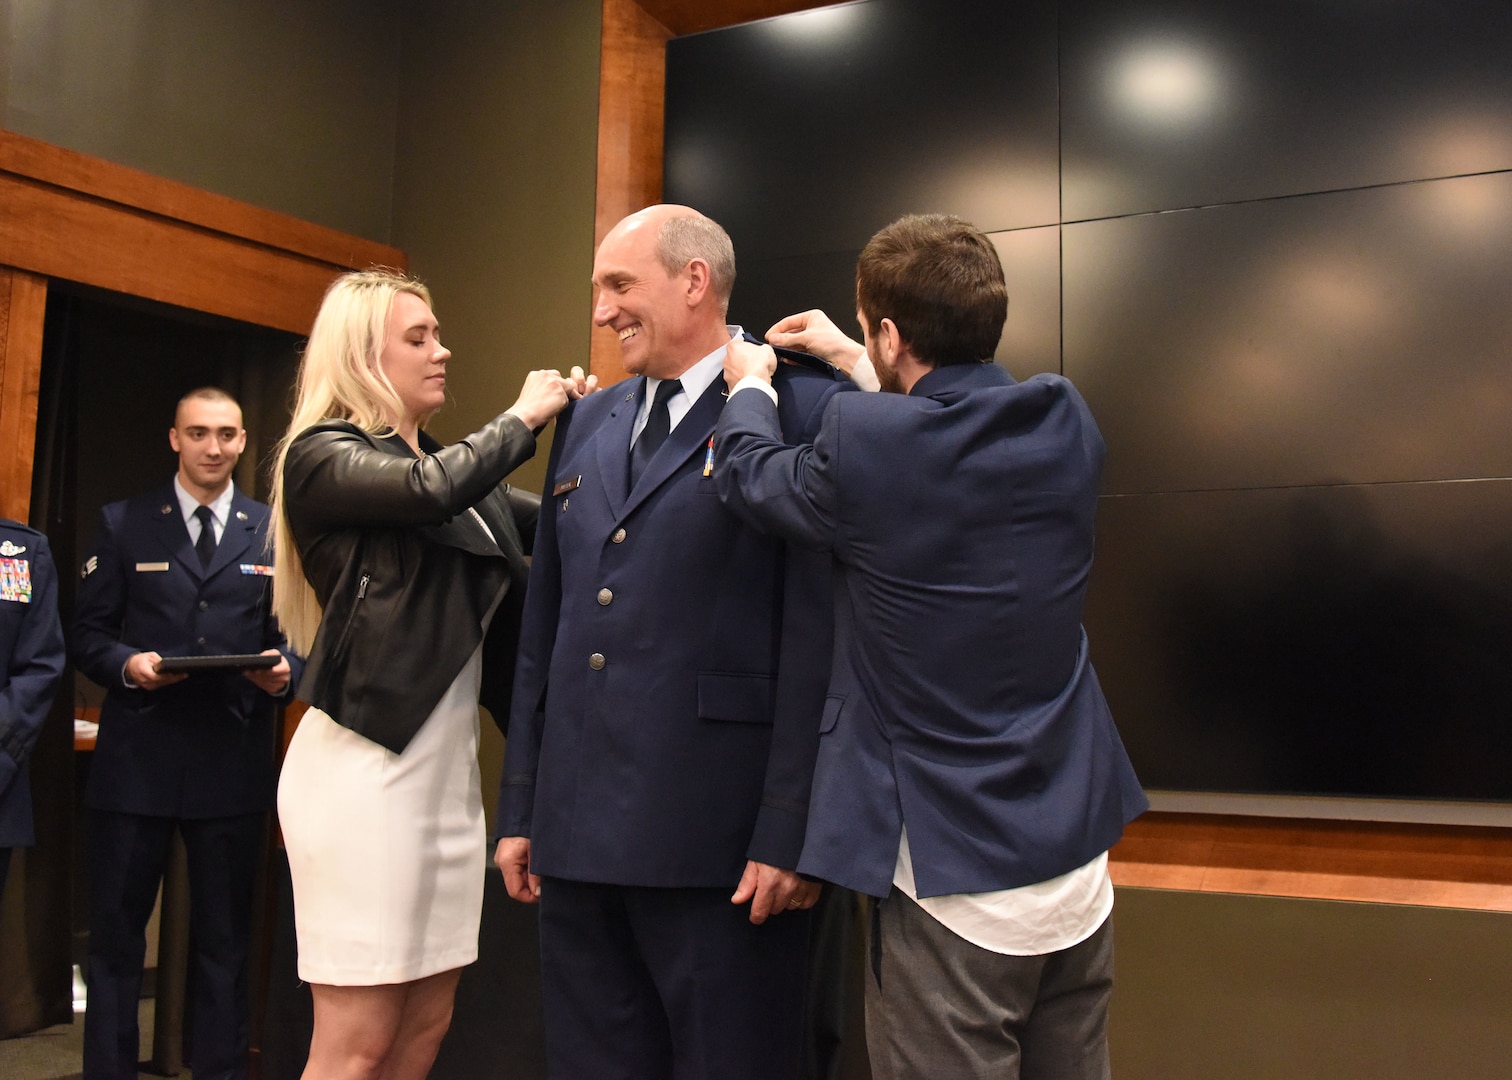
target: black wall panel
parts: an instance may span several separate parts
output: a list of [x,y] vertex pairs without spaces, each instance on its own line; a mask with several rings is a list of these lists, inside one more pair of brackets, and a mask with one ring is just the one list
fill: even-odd
[[1098,510],[1098,553],[1086,622],[1094,661],[1141,779],[1155,788],[1450,798],[1506,798],[1512,769],[1512,536],[1512,480],[1187,493],[1104,498]]
[[1512,800],[1512,326],[1512,5],[1481,0],[1276,0],[1060,0],[870,0],[673,41],[668,53],[666,197],[702,208],[732,230],[741,267],[731,316],[760,334],[778,316],[817,305],[852,326],[854,255],[872,231],[906,211],[956,212],[993,236],[1009,280],[1010,317],[996,358],[1018,376],[1063,370],[1089,398],[1109,446],[1087,623],[1096,665],[1142,778],[1151,788]]
[[1506,173],[1065,225],[1065,373],[1086,395],[1110,445],[1105,493],[1512,476],[1512,367],[1507,353],[1512,334],[1512,174]]
[[1271,0],[1265,3],[1214,3],[1209,0],[1067,0],[1061,6],[1061,75],[1065,221],[1512,168],[1512,6],[1496,0]]
[[811,308],[819,308],[829,314],[843,331],[859,339],[855,315],[855,268],[860,249],[761,260],[749,258],[737,243],[737,275],[728,318],[759,338],[781,317]]
[[995,359],[1021,380],[1042,372],[1059,373],[1061,369],[1061,228],[1056,226],[990,234],[1002,264],[1010,298],[1008,316]]
[[743,259],[860,249],[874,231],[905,212],[930,210],[960,213],[988,232],[1059,221],[1055,5],[1048,0],[931,3],[924,0],[872,0],[676,39],[668,44],[665,187],[668,199],[696,206],[725,225]]

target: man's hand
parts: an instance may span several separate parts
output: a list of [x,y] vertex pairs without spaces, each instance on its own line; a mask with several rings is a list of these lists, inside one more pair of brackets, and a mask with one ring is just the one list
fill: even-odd
[[541,877],[529,872],[530,839],[525,837],[503,837],[498,842],[494,857],[495,864],[503,874],[508,894],[515,900],[525,903],[537,903],[540,895]]
[[281,696],[287,688],[291,674],[289,662],[277,649],[264,649],[260,655],[276,655],[280,658],[278,663],[271,668],[253,669],[246,669],[241,673],[266,693],[275,697]]
[[754,344],[743,340],[732,340],[729,344],[724,364],[724,374],[726,385],[732,390],[742,378],[753,376],[770,383],[772,375],[775,371],[777,362],[776,354],[770,346]]
[[814,309],[788,316],[776,323],[767,331],[766,340],[773,345],[800,350],[822,358],[849,374],[858,359],[866,354],[863,345],[846,336],[822,310]]
[[187,677],[187,673],[160,673],[157,668],[162,659],[161,655],[153,650],[134,654],[126,661],[124,673],[128,682],[143,690],[155,690],[181,681]]
[[760,925],[770,916],[786,911],[811,908],[818,900],[821,886],[817,883],[806,881],[797,872],[749,860],[747,866],[731,902],[737,905],[751,902],[750,922]]
[[881,387],[864,346],[845,335],[822,310],[813,309],[783,318],[767,331],[766,338],[772,345],[804,351],[828,361],[848,376],[861,390],[876,391]]

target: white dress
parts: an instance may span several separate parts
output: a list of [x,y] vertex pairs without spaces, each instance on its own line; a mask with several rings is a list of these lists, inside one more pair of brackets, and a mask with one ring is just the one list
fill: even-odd
[[405,982],[466,965],[476,960],[483,891],[488,864],[477,752],[481,644],[401,755],[340,726],[318,708],[308,709],[291,741],[279,782],[278,808],[293,884],[299,977],[306,982],[333,985],[373,985]]

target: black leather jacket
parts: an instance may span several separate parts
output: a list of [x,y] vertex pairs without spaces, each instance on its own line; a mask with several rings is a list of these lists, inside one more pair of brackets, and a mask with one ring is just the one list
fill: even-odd
[[[502,478],[535,453],[535,437],[520,419],[505,413],[475,433],[446,448],[421,433],[422,459],[397,435],[380,439],[343,420],[324,421],[302,432],[290,446],[284,466],[284,505],[304,570],[324,611],[297,695],[348,728],[396,753],[402,752],[480,643],[484,616],[502,592],[484,647],[481,701],[500,725],[506,724],[521,608],[528,571],[524,556],[539,513],[540,497],[503,485]],[[469,507],[486,522],[494,541],[480,528]]]

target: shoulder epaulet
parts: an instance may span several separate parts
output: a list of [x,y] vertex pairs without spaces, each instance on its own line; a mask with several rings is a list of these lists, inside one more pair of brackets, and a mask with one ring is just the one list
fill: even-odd
[[774,351],[781,361],[789,365],[817,373],[831,379],[845,378],[835,367],[817,356],[796,350],[774,346]]
[[0,529],[9,529],[35,537],[41,537],[46,536],[42,532],[26,524],[9,519],[0,518]]

